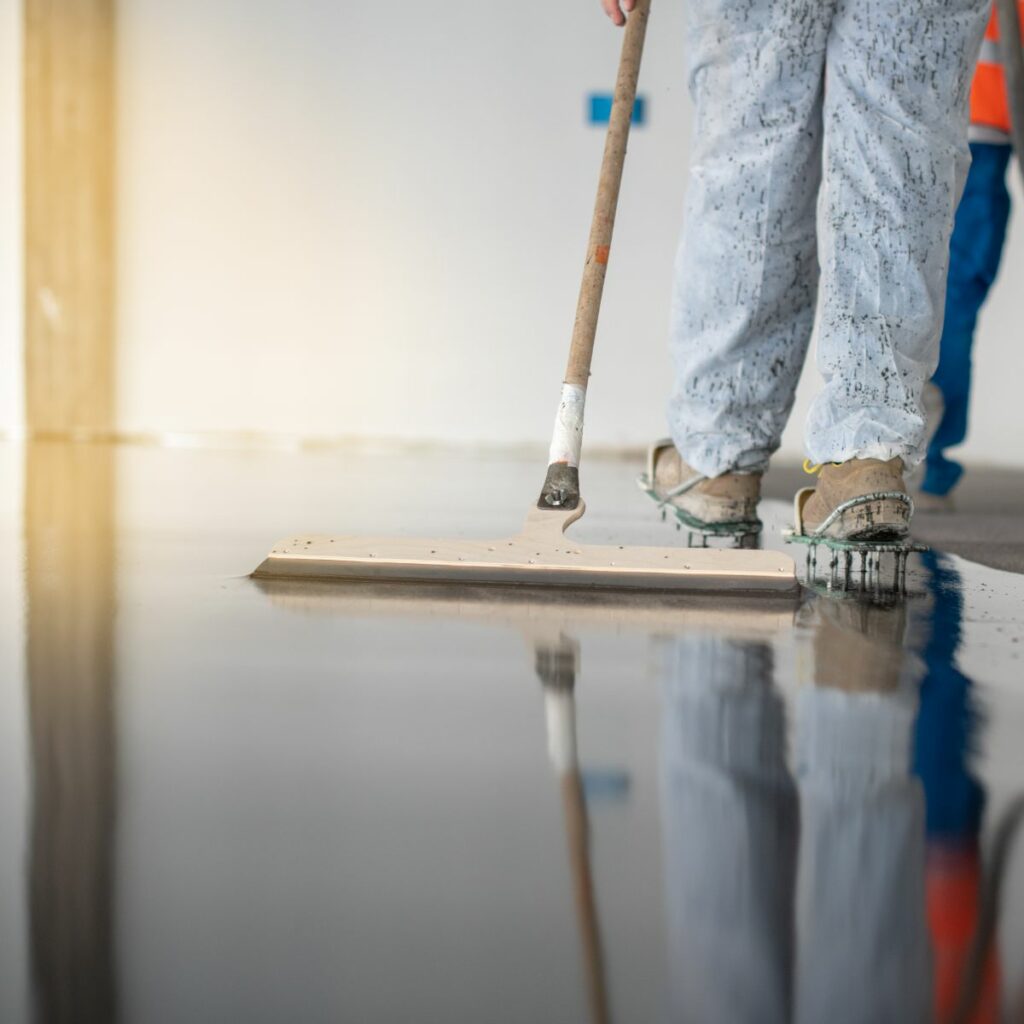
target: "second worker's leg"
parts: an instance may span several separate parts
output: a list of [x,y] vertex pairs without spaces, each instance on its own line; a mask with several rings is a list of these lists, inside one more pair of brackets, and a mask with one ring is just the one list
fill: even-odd
[[926,472],[921,491],[937,496],[946,496],[960,479],[963,469],[958,463],[946,457],[945,450],[963,442],[966,438],[972,363],[971,352],[979,313],[998,271],[1005,239],[1011,201],[1005,178],[1012,148],[1006,144],[971,143],[972,162],[963,197],[957,211],[950,249],[951,255],[939,364],[933,380],[943,396],[944,412],[928,451]]
[[691,0],[689,7],[690,86],[696,113],[685,225],[677,261],[673,307],[672,346],[677,378],[669,409],[669,426],[676,449],[687,467],[709,478],[733,471],[763,472],[789,415],[813,323],[818,274],[815,217],[820,168],[822,82],[826,42],[835,0]]

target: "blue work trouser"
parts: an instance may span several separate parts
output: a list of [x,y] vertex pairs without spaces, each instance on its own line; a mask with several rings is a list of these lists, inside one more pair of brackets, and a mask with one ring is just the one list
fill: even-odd
[[940,359],[933,381],[942,393],[945,405],[943,417],[927,451],[925,475],[921,490],[942,496],[950,492],[963,474],[963,466],[945,456],[945,450],[963,442],[966,436],[972,360],[971,351],[978,314],[996,277],[1003,249],[1010,210],[1010,198],[1005,179],[1012,148],[1008,144],[971,143],[972,163],[954,225],[945,309],[945,322],[940,344]]

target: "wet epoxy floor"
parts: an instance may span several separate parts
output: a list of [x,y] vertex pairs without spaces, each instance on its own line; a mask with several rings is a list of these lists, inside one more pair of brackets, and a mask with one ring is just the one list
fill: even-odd
[[[1024,843],[1011,828],[1024,781],[1024,578],[935,553],[914,559],[906,597],[806,590],[800,599],[569,600],[562,594],[257,584],[245,577],[277,539],[293,531],[487,536],[513,531],[543,477],[535,459],[191,451],[52,445],[0,448],[0,1021],[695,1021],[702,1022],[1019,1020],[1024,1012]],[[671,543],[674,537],[632,485],[635,466],[599,461],[583,469],[588,513],[572,534],[592,542]],[[984,894],[998,914],[990,943],[976,942]],[[766,543],[778,544],[785,505],[766,503]]]

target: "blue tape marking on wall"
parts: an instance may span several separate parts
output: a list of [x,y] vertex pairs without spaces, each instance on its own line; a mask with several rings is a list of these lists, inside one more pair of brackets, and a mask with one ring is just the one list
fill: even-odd
[[[592,93],[587,98],[587,116],[589,124],[602,125],[609,123],[613,102],[613,94]],[[635,101],[632,117],[632,124],[641,125],[646,123],[647,106],[646,97],[638,96]]]

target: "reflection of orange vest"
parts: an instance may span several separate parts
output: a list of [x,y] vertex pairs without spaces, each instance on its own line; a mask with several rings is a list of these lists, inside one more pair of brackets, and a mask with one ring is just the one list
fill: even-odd
[[[943,848],[936,844],[929,849],[926,873],[927,912],[934,953],[934,975],[936,1020],[947,1020],[956,1007],[965,978],[965,971],[979,919],[979,902],[982,883],[980,858],[976,849]],[[1000,1017],[1001,970],[998,951],[994,943],[984,965],[978,998],[967,1019],[972,1024],[997,1024]]]
[[[1005,82],[998,46],[999,34],[996,14],[993,10],[986,32],[973,84],[970,101],[971,123],[992,128],[1008,134],[1011,130]],[[1024,0],[1018,0],[1022,23],[1024,23]]]

